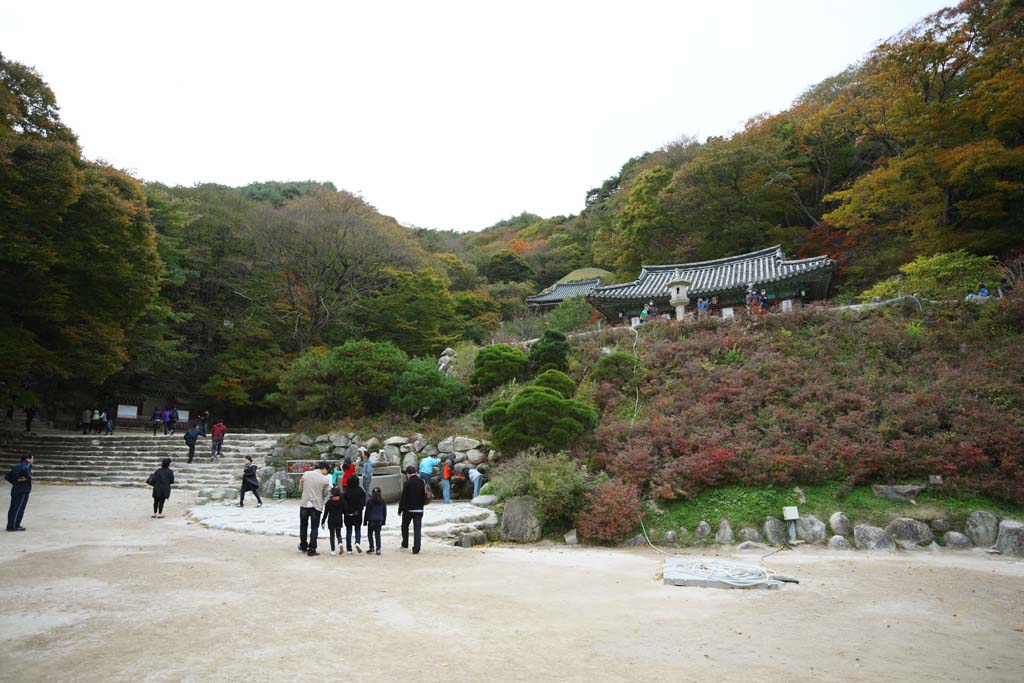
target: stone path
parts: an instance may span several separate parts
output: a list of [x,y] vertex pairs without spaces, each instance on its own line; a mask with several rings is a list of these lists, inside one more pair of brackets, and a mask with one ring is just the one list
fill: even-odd
[[[264,506],[257,508],[254,500],[249,493],[245,508],[237,508],[237,501],[211,504],[192,507],[187,514],[188,518],[208,527],[245,533],[298,537],[298,502],[294,500],[264,500]],[[424,508],[423,539],[444,542],[470,531],[486,529],[497,525],[497,517],[492,510],[463,502],[456,502],[446,505],[442,502],[435,502]],[[382,539],[400,539],[401,518],[397,512],[397,505],[389,505],[386,525],[382,530]],[[319,531],[319,538],[327,543],[327,529]]]

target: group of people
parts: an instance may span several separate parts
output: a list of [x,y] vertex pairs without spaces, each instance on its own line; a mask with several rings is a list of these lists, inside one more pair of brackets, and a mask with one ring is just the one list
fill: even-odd
[[770,303],[770,301],[765,289],[756,290],[753,286],[749,286],[745,298],[746,309],[748,314],[762,314],[767,313]]
[[699,297],[697,298],[696,307],[698,319],[702,319],[707,317],[712,306],[718,307],[718,299],[716,295],[709,298]]
[[83,436],[89,433],[110,435],[114,432],[116,416],[116,408],[111,407],[105,410],[96,408],[83,410],[80,420],[80,424]]
[[658,317],[659,313],[654,301],[652,300],[643,307],[639,317],[641,323]]
[[[318,529],[327,526],[332,555],[342,556],[346,551],[361,553],[362,526],[366,525],[369,553],[379,556],[381,552],[381,530],[386,521],[387,509],[379,487],[375,487],[367,495],[362,478],[354,476],[355,466],[347,458],[342,468],[335,468],[335,472],[329,475],[331,468],[327,462],[318,463],[317,468],[303,473],[300,483],[301,490],[300,511],[300,541],[298,549],[310,556],[318,555]],[[360,451],[365,465],[369,463],[364,449]],[[343,526],[346,532],[343,547],[341,530]]]
[[183,439],[188,447],[188,463],[192,464],[195,454],[195,449],[199,438],[206,438],[208,435],[211,439],[210,462],[214,461],[222,456],[222,449],[227,429],[223,421],[219,421],[210,428],[209,423],[209,412],[202,414],[202,420],[193,422],[188,430],[183,434]]

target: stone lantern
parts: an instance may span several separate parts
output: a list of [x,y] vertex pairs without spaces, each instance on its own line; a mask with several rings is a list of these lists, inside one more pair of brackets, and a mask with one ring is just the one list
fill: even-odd
[[681,274],[677,271],[674,276],[666,285],[670,298],[670,305],[675,308],[677,320],[683,320],[685,316],[685,311],[686,307],[689,302],[688,295],[688,289],[691,283],[689,281],[682,279]]

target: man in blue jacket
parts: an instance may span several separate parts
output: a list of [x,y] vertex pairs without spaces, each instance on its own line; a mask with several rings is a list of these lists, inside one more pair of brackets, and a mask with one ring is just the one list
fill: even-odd
[[28,498],[31,491],[32,481],[32,471],[33,456],[27,455],[22,457],[21,461],[8,472],[5,479],[12,484],[11,495],[11,503],[8,515],[7,531],[25,531],[21,524]]
[[183,438],[189,448],[188,459],[188,463],[192,463],[194,457],[196,444],[197,440],[201,434],[199,429],[194,422],[189,430],[187,430]]

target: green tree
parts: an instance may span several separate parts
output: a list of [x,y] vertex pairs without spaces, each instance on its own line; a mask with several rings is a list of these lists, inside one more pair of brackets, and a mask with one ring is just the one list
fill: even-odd
[[474,361],[474,369],[469,378],[470,383],[478,393],[486,393],[514,379],[521,379],[526,376],[529,364],[526,354],[521,350],[505,344],[494,344],[483,348],[478,352]]
[[550,369],[558,370],[563,372],[568,370],[568,357],[571,349],[565,334],[557,330],[551,329],[546,329],[541,338],[531,346],[528,358],[533,372],[540,373]]
[[905,294],[915,294],[928,298],[962,298],[968,293],[977,291],[979,284],[993,285],[997,278],[997,272],[991,256],[976,256],[961,250],[920,257],[898,268],[903,276],[880,282],[860,295],[861,300],[868,301],[875,297],[886,299],[893,298],[901,292]]
[[451,297],[443,280],[428,270],[406,271],[387,269],[382,274],[382,282],[378,291],[373,292],[362,306],[361,327],[371,339],[391,342],[411,356],[436,356],[446,347],[458,340],[459,336],[448,331],[458,329],[460,325]]
[[504,453],[511,454],[533,447],[551,451],[563,450],[578,444],[580,439],[596,426],[597,417],[593,409],[581,402],[565,398],[556,390],[541,386],[525,386],[511,401],[497,401],[483,413],[484,424],[491,432],[494,444]]
[[556,306],[551,312],[546,315],[545,322],[552,329],[565,333],[572,332],[586,327],[594,316],[595,310],[586,300],[584,296],[566,298]]
[[433,361],[424,359],[411,359],[399,377],[390,404],[393,411],[406,414],[417,419],[438,416],[453,416],[464,412],[469,406],[470,400],[465,388],[457,380],[438,371]]
[[532,384],[536,386],[541,386],[555,390],[565,398],[571,398],[575,395],[576,387],[575,382],[566,374],[557,370],[550,369],[543,372],[534,379]]
[[495,253],[488,262],[484,270],[484,274],[491,283],[506,282],[520,282],[530,280],[534,277],[533,270],[523,258],[511,251],[503,250]]

